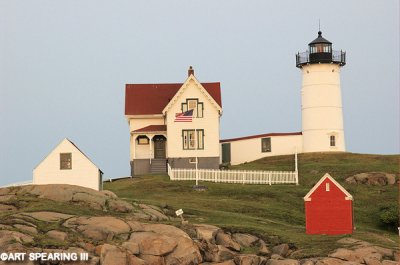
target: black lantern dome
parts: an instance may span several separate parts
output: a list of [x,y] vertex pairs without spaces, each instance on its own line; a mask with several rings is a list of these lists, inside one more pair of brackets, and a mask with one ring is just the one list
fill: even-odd
[[331,42],[322,37],[322,32],[318,30],[318,36],[316,39],[309,43],[309,50],[302,53],[298,53],[296,56],[296,67],[302,68],[301,67],[306,64],[329,63],[333,63],[338,64],[342,66],[346,64],[345,57],[346,53],[342,51],[333,51]]

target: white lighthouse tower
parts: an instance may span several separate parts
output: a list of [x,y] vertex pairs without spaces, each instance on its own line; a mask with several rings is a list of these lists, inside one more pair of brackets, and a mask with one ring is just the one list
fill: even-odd
[[303,53],[296,54],[296,67],[300,68],[302,72],[302,88],[301,92],[302,98],[302,123],[303,145],[303,152],[316,152],[345,151],[345,142],[340,82],[340,68],[346,64],[346,53],[342,51],[332,51],[332,43],[322,37],[322,32],[318,31],[318,37],[309,44],[309,50]]

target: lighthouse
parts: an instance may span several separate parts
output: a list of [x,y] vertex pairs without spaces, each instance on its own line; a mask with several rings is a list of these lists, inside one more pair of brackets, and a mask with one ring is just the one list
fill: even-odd
[[346,64],[346,53],[343,51],[333,51],[331,42],[322,37],[322,32],[318,31],[318,37],[309,44],[308,51],[296,54],[296,67],[300,68],[302,72],[302,86],[301,90],[302,108],[302,123],[303,145],[303,152],[341,152],[345,151],[345,139],[343,123],[343,117],[340,82],[340,68]]

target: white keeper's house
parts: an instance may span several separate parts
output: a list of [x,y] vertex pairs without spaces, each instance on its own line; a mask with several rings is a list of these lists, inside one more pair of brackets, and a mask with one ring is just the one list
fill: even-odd
[[301,101],[302,121],[302,130],[297,132],[287,132],[269,133],[219,140],[220,124],[219,120],[222,114],[220,83],[200,83],[194,75],[194,70],[190,67],[186,81],[178,84],[126,84],[125,114],[130,130],[130,147],[131,175],[137,175],[152,172],[166,172],[166,162],[173,168],[193,168],[198,160],[198,168],[218,168],[220,164],[229,164],[234,165],[252,161],[268,156],[287,155],[296,153],[317,152],[345,152],[345,145],[340,80],[340,70],[346,63],[346,53],[342,51],[333,51],[331,42],[322,37],[320,30],[317,38],[310,43],[307,52],[296,54],[296,66],[301,70],[302,76]]
[[188,77],[184,83],[154,84],[127,84],[125,98],[125,116],[129,124],[130,134],[130,148],[131,176],[149,173],[166,172],[167,163],[174,168],[194,168],[197,160],[199,168],[211,168],[218,169],[220,162],[220,148],[219,144],[220,122],[222,111],[220,83],[200,83],[195,77],[193,68],[191,66],[188,71]]
[[33,184],[41,185],[50,184],[65,184],[76,185],[98,190],[102,190],[102,182],[103,172],[71,141],[65,138],[33,169]]

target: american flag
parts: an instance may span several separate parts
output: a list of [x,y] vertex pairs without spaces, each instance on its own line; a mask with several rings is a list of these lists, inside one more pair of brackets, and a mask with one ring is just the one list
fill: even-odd
[[174,122],[192,122],[193,113],[193,109],[192,109],[190,110],[189,110],[185,112],[181,113],[177,113]]

